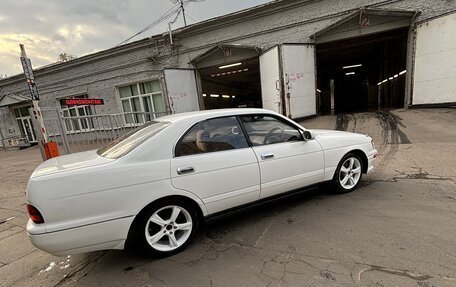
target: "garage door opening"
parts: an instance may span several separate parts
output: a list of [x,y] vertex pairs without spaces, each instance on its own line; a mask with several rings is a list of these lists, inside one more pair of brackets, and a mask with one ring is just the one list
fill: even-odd
[[323,115],[332,112],[350,112],[373,109],[383,109],[403,107],[404,103],[407,41],[408,29],[399,29],[392,31],[362,37],[317,45],[317,54],[318,88],[320,92],[320,110]]
[[253,59],[243,60],[233,63],[218,65],[205,68],[199,69],[204,106],[205,109],[233,108],[244,107],[262,108],[262,104],[259,62],[258,57]]

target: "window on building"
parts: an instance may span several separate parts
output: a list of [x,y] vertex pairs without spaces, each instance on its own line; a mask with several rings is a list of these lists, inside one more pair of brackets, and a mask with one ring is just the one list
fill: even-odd
[[152,81],[144,82],[121,87],[118,88],[123,111],[125,113],[124,117],[127,124],[140,123],[151,120],[158,116],[153,113],[162,113],[166,111],[164,99],[162,94],[159,80],[154,80]]
[[23,107],[14,109],[15,114],[16,118],[25,117],[26,117],[30,116],[29,112],[29,108],[31,107],[26,106],[28,107]]
[[[68,132],[84,131],[89,130],[94,128],[94,122],[92,118],[84,117],[87,116],[93,115],[92,108],[91,106],[68,106],[64,104],[61,104],[61,108],[63,115],[66,128]],[[87,95],[80,95],[82,96],[69,97],[72,98],[87,98]]]

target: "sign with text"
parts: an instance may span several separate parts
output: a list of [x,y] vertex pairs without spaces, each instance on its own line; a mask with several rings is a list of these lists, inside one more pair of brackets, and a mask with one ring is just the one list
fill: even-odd
[[26,79],[32,98],[32,100],[39,100],[39,96],[37,88],[35,84],[32,67],[30,59],[25,57],[20,57],[21,62]]
[[361,20],[360,21],[360,27],[365,28],[369,27],[370,23],[370,17],[368,16],[363,16]]
[[104,101],[103,99],[85,98],[72,98],[68,99],[62,99],[60,100],[62,105],[73,106],[92,105],[104,105]]

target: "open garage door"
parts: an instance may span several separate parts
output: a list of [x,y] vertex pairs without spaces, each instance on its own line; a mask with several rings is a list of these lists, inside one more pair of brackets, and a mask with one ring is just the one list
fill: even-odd
[[238,108],[262,108],[259,57],[260,49],[254,46],[250,46],[230,44],[219,44],[191,60],[190,63],[197,68],[200,81],[201,95],[201,106],[205,109]]
[[321,92],[320,97],[321,101],[320,110],[322,114],[331,113],[333,108],[337,113],[355,112],[369,110],[400,108],[404,106],[407,41],[408,27],[385,32],[327,43],[317,44],[318,78],[318,88]]
[[165,69],[164,72],[167,93],[169,102],[169,106],[172,113],[177,113],[184,112],[195,111],[199,110],[199,106],[197,89],[196,82],[195,71],[192,69]]
[[316,83],[315,68],[315,46],[312,44],[284,44],[273,48],[260,55],[260,70],[263,108],[275,111],[283,114],[290,118],[300,118],[316,114],[316,100],[315,87]]
[[353,112],[369,110],[400,108],[404,106],[406,86],[407,49],[408,37],[410,26],[417,13],[416,11],[373,9],[367,9],[363,8],[312,35],[316,42],[317,66],[317,87],[319,95],[319,112],[323,114]]
[[211,109],[241,107],[265,108],[296,119],[316,114],[316,103],[315,88],[316,84],[315,69],[315,46],[311,44],[283,44],[272,47],[260,54],[258,48],[246,46],[228,45],[219,45],[190,61],[198,70],[201,81],[202,105],[206,109]]
[[456,12],[445,16],[417,25],[416,46],[414,66],[413,100],[412,105],[435,104],[452,103],[456,102],[456,98],[455,94],[456,88],[456,64],[455,60],[456,50]]
[[284,85],[285,90],[286,114],[289,118],[300,118],[315,115],[316,113],[316,91],[315,84],[316,80],[315,71],[315,46],[312,44],[284,44],[282,47],[282,54]]
[[260,70],[261,84],[262,98],[263,108],[277,112],[282,114],[281,87],[280,66],[279,47],[275,46],[269,50],[259,56],[260,63]]

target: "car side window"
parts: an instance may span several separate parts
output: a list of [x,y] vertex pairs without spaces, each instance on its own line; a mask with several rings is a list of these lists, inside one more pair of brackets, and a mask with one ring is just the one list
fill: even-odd
[[286,122],[274,117],[266,115],[250,115],[248,116],[242,116],[241,118],[247,132],[250,140],[253,146],[258,146],[278,143],[298,141],[302,141],[304,139],[298,129]]
[[198,123],[189,130],[177,146],[176,151],[176,156],[181,156],[205,153],[244,148],[249,147],[247,140],[236,118],[237,117],[224,117],[222,118],[217,118],[203,121]]

